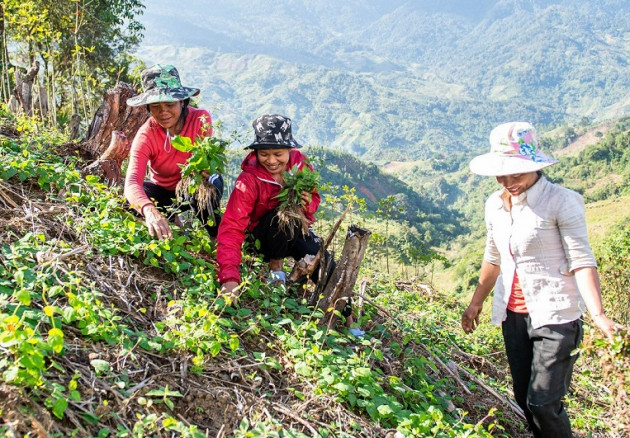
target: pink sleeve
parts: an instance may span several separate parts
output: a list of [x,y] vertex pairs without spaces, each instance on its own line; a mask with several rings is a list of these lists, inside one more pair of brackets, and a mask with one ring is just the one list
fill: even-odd
[[241,173],[236,182],[227,204],[225,213],[222,218],[218,231],[217,246],[217,261],[219,265],[218,277],[221,284],[231,281],[240,282],[240,273],[239,268],[242,258],[242,245],[245,239],[245,233],[250,221],[251,217],[258,195],[258,189],[253,176]]
[[148,129],[149,119],[137,133],[133,141],[129,156],[129,162],[126,174],[125,181],[124,194],[130,205],[142,214],[142,207],[153,203],[147,196],[143,188],[143,184],[150,155],[151,143],[148,133]]

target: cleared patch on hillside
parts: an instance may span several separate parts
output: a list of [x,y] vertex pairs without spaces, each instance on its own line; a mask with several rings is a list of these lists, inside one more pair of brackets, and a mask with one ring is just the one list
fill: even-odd
[[553,152],[553,156],[559,157],[565,155],[575,154],[581,151],[586,147],[590,145],[595,144],[600,141],[603,136],[611,129],[614,127],[614,122],[607,122],[588,130],[564,148]]
[[610,231],[610,229],[621,224],[630,218],[630,197],[626,196],[590,203],[586,205],[586,210],[587,226],[591,245],[595,246],[600,243]]

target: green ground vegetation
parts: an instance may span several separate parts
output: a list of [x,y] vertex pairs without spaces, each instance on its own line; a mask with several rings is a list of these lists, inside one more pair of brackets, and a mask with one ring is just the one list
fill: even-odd
[[[506,398],[510,393],[499,330],[485,322],[474,336],[466,336],[458,329],[463,303],[422,284],[409,273],[385,272],[377,244],[361,274],[355,306],[357,322],[368,334],[357,339],[342,327],[320,326],[321,310],[307,306],[298,292],[266,285],[264,263],[247,253],[242,269],[244,292],[239,306],[228,306],[218,295],[213,244],[199,223],[177,232],[171,241],[152,241],[140,219],[125,207],[120,188],[108,188],[95,177],[80,177],[81,163],[72,144],[29,119],[18,119],[3,111],[0,126],[13,128],[0,138],[0,322],[0,417],[0,435],[37,436],[42,429],[53,436],[202,436],[221,434],[238,437],[524,436],[523,424],[506,401],[488,394],[487,386]],[[620,336],[613,344],[589,333],[580,364],[569,401],[578,434],[617,432],[627,425],[627,403],[621,392],[629,390],[626,373],[629,346]],[[361,216],[361,203],[349,188],[341,196],[333,195],[335,203],[354,202],[352,217],[390,238],[400,231],[384,218],[376,219]],[[393,218],[392,202],[380,201],[381,213]],[[322,211],[340,212],[323,205]]]

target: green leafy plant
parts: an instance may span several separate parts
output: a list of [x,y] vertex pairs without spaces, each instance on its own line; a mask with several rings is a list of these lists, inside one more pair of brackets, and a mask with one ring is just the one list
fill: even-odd
[[181,173],[182,177],[176,188],[177,200],[190,202],[194,198],[200,209],[204,210],[208,208],[217,195],[215,186],[211,184],[203,173],[211,174],[224,174],[227,160],[225,152],[230,142],[215,136],[197,137],[194,143],[189,137],[177,136],[172,139],[172,146],[179,151],[193,153],[182,167]]
[[304,213],[304,206],[302,196],[303,193],[311,194],[320,184],[320,176],[319,172],[313,171],[306,165],[300,169],[296,165],[288,171],[284,172],[283,176],[285,185],[280,192],[275,198],[279,200],[278,216],[281,229],[287,230],[291,233],[295,226],[299,225],[303,234],[307,234],[310,223]]

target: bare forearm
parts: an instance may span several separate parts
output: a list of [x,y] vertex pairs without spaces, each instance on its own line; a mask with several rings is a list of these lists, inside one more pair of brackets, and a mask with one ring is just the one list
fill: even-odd
[[598,273],[595,267],[577,268],[574,272],[578,289],[584,301],[594,323],[609,339],[613,338],[615,329],[618,325],[606,316],[603,307],[601,295],[601,290]]
[[585,267],[583,268],[579,268],[574,271],[576,282],[580,293],[591,316],[594,317],[604,313],[604,311],[601,296],[601,288],[598,274],[595,267]]
[[482,264],[479,281],[472,298],[471,303],[478,305],[482,304],[491,292],[493,289],[500,272],[500,267],[483,260]]
[[483,303],[492,290],[500,272],[500,267],[484,261],[481,268],[479,281],[469,305],[462,315],[462,328],[467,333],[474,331],[479,324],[479,318],[483,307]]

